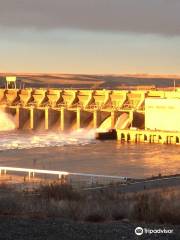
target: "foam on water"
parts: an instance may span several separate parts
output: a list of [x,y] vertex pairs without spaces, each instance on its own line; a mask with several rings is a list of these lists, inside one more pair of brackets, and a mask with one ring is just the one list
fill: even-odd
[[52,147],[56,146],[75,145],[85,145],[93,142],[95,133],[95,131],[93,130],[88,131],[81,129],[80,130],[74,131],[68,134],[64,134],[60,132],[54,133],[55,132],[39,133],[23,133],[8,131],[10,132],[0,132],[0,150],[21,149],[28,149],[42,147]]
[[8,131],[13,130],[15,129],[15,125],[14,120],[12,116],[6,113],[1,110],[0,111],[0,131]]
[[62,132],[53,133],[55,132],[46,132],[42,133],[36,132],[32,132],[26,133],[28,132],[11,131],[15,129],[15,125],[14,118],[10,115],[0,110],[0,150],[21,149],[28,149],[42,147],[64,146],[67,145],[83,145],[88,144],[92,142],[95,136],[95,132],[94,130],[90,130],[88,131],[84,129],[80,129],[67,134],[63,134]]

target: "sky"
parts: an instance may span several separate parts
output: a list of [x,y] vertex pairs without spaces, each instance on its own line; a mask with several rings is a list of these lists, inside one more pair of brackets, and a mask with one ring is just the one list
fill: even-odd
[[180,0],[70,0],[0,0],[0,72],[28,72],[51,73],[73,73],[96,74],[121,74],[128,73],[133,74],[137,73],[156,74],[180,74]]

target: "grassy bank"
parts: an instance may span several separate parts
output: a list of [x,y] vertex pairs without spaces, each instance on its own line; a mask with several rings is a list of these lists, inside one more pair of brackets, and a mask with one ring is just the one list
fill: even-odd
[[71,220],[93,222],[120,221],[118,220],[126,221],[165,224],[171,224],[176,225],[180,224],[180,190],[178,187],[155,190],[143,191],[139,193],[118,193],[115,188],[95,191],[89,191],[75,190],[69,185],[61,185],[55,182],[48,184],[42,184],[37,188],[30,191],[22,190],[17,191],[11,185],[3,184],[0,187],[0,215],[30,217],[41,218],[58,217]]

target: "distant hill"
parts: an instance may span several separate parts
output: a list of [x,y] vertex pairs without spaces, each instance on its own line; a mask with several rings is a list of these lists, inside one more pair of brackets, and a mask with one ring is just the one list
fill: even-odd
[[156,88],[174,87],[174,79],[176,82],[176,86],[180,86],[180,76],[154,75],[141,74],[131,75],[128,74],[124,75],[96,75],[74,74],[35,74],[27,73],[29,74],[21,73],[17,74],[11,73],[0,73],[0,86],[3,87],[5,82],[5,76],[10,75],[16,75],[18,81],[25,85],[25,87],[40,87],[63,88],[78,88],[105,89],[103,88],[110,89],[120,89],[130,87],[142,88],[143,85],[146,88],[153,88],[158,87]]

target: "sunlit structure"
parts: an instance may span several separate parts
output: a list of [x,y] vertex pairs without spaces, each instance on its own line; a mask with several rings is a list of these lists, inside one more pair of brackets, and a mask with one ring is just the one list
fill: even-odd
[[147,98],[145,101],[145,128],[148,129],[152,130],[173,131],[180,131],[180,99],[174,98],[161,98],[163,99],[155,98]]
[[11,88],[15,88],[16,90],[16,76],[7,76],[6,79],[6,87],[7,89]]
[[[147,90],[92,90],[54,89],[26,88],[28,89],[0,89],[0,109],[13,116],[17,129],[32,129],[69,131],[81,128],[90,129],[99,129],[102,131],[107,131],[111,129],[116,129],[119,140],[128,141],[179,143],[180,135],[180,127],[179,123],[180,117],[180,92],[177,87],[175,91]],[[165,137],[161,136],[163,134],[167,135]],[[168,137],[170,133],[170,138]]]

